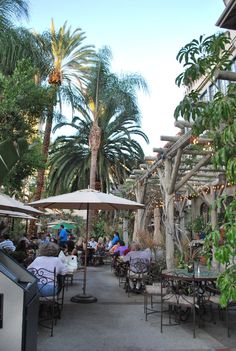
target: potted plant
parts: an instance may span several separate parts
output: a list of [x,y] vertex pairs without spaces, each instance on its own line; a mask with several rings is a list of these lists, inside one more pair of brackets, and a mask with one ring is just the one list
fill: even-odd
[[196,239],[200,239],[201,234],[204,230],[204,222],[202,217],[201,216],[197,216],[194,220],[193,218],[192,225],[192,231],[194,235],[195,240]]

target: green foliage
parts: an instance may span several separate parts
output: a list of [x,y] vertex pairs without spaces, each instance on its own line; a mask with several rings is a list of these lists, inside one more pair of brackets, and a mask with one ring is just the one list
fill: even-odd
[[192,230],[194,233],[198,233],[201,232],[204,228],[204,222],[202,217],[201,216],[197,216],[192,222],[191,228],[192,226]]
[[[236,162],[235,158],[236,150],[236,84],[228,84],[226,92],[221,92],[214,80],[214,75],[217,70],[221,70],[230,69],[231,62],[230,39],[227,33],[221,33],[205,38],[202,35],[199,40],[194,40],[181,49],[177,56],[178,61],[183,63],[185,68],[184,72],[177,77],[176,82],[178,86],[183,85],[188,86],[189,92],[175,109],[175,118],[182,117],[189,121],[194,122],[193,131],[194,135],[210,135],[213,140],[211,147],[215,167],[222,167],[226,169],[227,182],[236,183]],[[234,259],[236,252],[236,226],[235,222],[236,214],[236,198],[229,205],[225,205],[225,197],[221,197],[211,206],[215,206],[222,212],[222,208],[224,214],[221,228],[210,232],[205,239],[205,252],[207,253],[209,265],[212,258],[212,249],[213,247],[214,257],[218,262],[226,267],[225,272],[221,274],[218,280],[218,285],[221,291],[221,303],[224,307],[232,300],[236,300],[236,269],[234,263]],[[202,101],[199,89],[190,90],[197,81],[203,77],[207,77],[215,87],[216,92],[210,101]]]
[[220,33],[204,38],[204,36],[200,36],[199,40],[194,39],[188,44],[183,47],[178,53],[176,58],[180,63],[184,63],[185,71],[179,75],[176,79],[176,84],[179,86],[183,85],[187,86],[191,86],[194,81],[198,80],[201,76],[207,75],[212,78],[215,71],[217,69],[223,70],[230,67],[230,58],[231,54],[230,50],[227,50],[227,46],[230,42],[230,39],[226,33]]
[[97,220],[96,220],[92,227],[92,231],[91,236],[93,236],[97,238],[102,237],[104,237],[106,235],[105,228],[105,221],[103,219],[99,219]]
[[[18,157],[14,157],[14,150],[7,147],[2,153],[2,155],[7,154],[8,162],[12,159],[14,166],[8,169],[8,177],[4,179],[3,183],[6,192],[11,193],[14,191],[19,191],[23,184],[24,179],[32,175],[42,164],[42,160],[40,154],[40,142],[34,138],[37,134],[39,122],[44,115],[51,100],[51,89],[46,89],[35,84],[34,79],[35,70],[29,66],[28,62],[25,60],[19,62],[12,76],[6,76],[0,75],[0,93],[1,97],[0,112],[0,121],[1,125],[0,136],[0,141],[8,140],[8,143],[13,143],[17,140],[22,140],[24,143],[24,149]],[[28,149],[29,145],[35,142],[37,142]]]
[[[109,191],[113,188],[117,188],[131,172],[132,168],[142,161],[144,157],[143,151],[138,141],[136,140],[137,136],[148,142],[148,139],[141,129],[140,121],[141,115],[136,100],[135,88],[146,87],[144,80],[138,75],[133,74],[118,76],[110,71],[109,62],[109,51],[101,52],[104,56],[101,62],[97,64],[97,70],[92,70],[87,89],[84,94],[84,99],[77,107],[77,111],[78,115],[73,118],[72,123],[59,123],[55,129],[71,126],[75,130],[74,135],[68,136],[62,136],[57,139],[51,149],[50,156],[50,166],[49,183],[48,187],[51,194],[60,193],[70,190],[72,191],[81,188],[86,188],[89,184],[89,177],[91,157],[90,142],[90,134],[95,118],[101,131],[101,140],[98,152],[96,172],[96,181],[99,183],[101,191]],[[98,100],[97,110],[93,108]]]
[[41,151],[41,142],[38,140],[28,147],[8,174],[8,177],[4,179],[3,183],[4,187],[6,193],[12,194],[14,192],[20,192],[24,184],[24,180],[31,176],[34,176],[36,172],[39,168],[43,167],[44,162],[43,161],[43,157]]
[[36,131],[38,123],[46,111],[48,105],[50,100],[50,97],[47,89],[36,85],[34,81],[34,75],[35,71],[28,65],[27,61],[19,62],[12,76],[3,77],[1,74],[0,79],[0,92],[1,96],[0,113],[0,121],[1,125],[0,140],[3,140],[7,137],[13,140],[23,137],[27,139],[31,138]]
[[27,18],[28,16],[28,1],[24,0],[1,0],[0,3],[0,25],[3,26],[10,26],[17,20],[21,18]]
[[27,142],[23,139],[22,139],[15,142],[14,142],[10,140],[6,140],[2,142],[0,142],[0,183],[2,186],[2,183],[11,170],[15,165],[21,156],[26,150]]
[[223,291],[223,295],[222,293],[220,297],[220,302],[222,307],[226,307],[230,301],[236,301],[236,265],[233,265],[225,270],[220,276],[218,279],[218,285],[221,291]]

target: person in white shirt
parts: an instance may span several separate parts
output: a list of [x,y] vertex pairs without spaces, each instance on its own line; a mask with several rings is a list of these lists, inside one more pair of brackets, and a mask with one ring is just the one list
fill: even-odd
[[0,249],[3,249],[7,251],[11,252],[15,251],[16,248],[14,244],[10,239],[9,235],[7,233],[5,234],[4,234],[2,238],[3,240],[4,241],[0,242]]
[[54,275],[54,267],[56,270],[56,276],[61,275],[66,275],[68,271],[67,267],[61,260],[58,256],[59,251],[59,247],[56,243],[48,242],[40,245],[39,250],[39,256],[35,258],[35,260],[26,268],[38,277],[39,279],[38,285],[41,296],[49,296],[53,294],[54,290],[54,286],[53,282],[46,284],[42,284],[42,278],[40,283],[40,276],[37,276],[37,273],[41,268],[43,273],[44,277],[48,278],[53,281]]
[[96,249],[97,245],[97,243],[93,237],[91,237],[91,238],[88,244],[89,244],[89,248],[90,246],[91,248]]

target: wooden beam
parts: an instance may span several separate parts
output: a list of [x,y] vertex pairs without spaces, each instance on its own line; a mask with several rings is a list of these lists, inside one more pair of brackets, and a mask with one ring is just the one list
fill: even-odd
[[181,162],[182,150],[182,148],[179,148],[177,152],[173,169],[171,176],[169,189],[168,190],[169,195],[173,193],[174,191],[176,181],[178,174],[179,167]]
[[208,163],[209,163],[210,160],[212,156],[210,155],[208,155],[204,157],[193,167],[193,169],[184,176],[180,182],[176,184],[175,191],[175,192],[179,190],[194,174],[195,176],[195,174],[200,168]]
[[[225,171],[221,169],[222,170],[218,170],[213,168],[201,168],[201,170],[199,171],[204,172],[209,172],[218,173],[222,173],[222,172],[224,173]],[[182,171],[191,171],[192,169],[193,168],[188,168],[180,167],[179,170]]]
[[180,148],[184,149],[189,143],[190,139],[192,135],[192,131],[190,130],[182,136],[181,137],[176,143],[169,148],[166,154],[167,158],[168,157],[174,156],[179,148]]
[[[203,178],[201,177],[208,178],[213,178],[218,179],[218,175],[213,173],[210,174],[205,172],[201,172],[201,171],[200,169],[196,175],[195,173],[195,177]],[[189,173],[190,172],[185,172],[187,173],[182,173],[181,176],[182,177]]]
[[175,121],[174,126],[180,128],[191,128],[193,124],[187,121],[183,120],[177,120],[179,121]]
[[[177,142],[180,138],[182,136],[161,136],[160,138],[162,141]],[[197,140],[196,144],[202,144],[204,145],[212,142],[213,140],[209,138],[204,138],[198,137],[200,138],[197,137],[196,141]]]
[[229,81],[236,81],[236,73],[231,71],[225,71],[217,70],[214,75],[215,79],[217,79]]
[[[167,157],[174,155],[180,147],[183,148],[189,144],[189,141],[192,135],[192,134],[191,130],[190,130],[182,136],[181,137],[179,141],[178,141],[173,145],[169,148],[165,155]],[[164,160],[159,157],[151,166],[145,175],[144,175],[140,178],[140,182],[141,181],[150,176],[155,169],[162,164],[163,161]]]
[[180,136],[160,136],[160,140],[163,141],[175,142],[179,140],[180,138]]
[[161,153],[162,154],[167,152],[168,150],[168,148],[153,148],[153,152]]
[[206,183],[208,184],[212,182],[212,179],[206,178],[192,178],[187,181],[189,182],[201,183],[203,185],[207,184]]

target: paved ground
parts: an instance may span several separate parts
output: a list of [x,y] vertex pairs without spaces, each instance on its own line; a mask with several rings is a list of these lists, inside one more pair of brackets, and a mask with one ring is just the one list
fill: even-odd
[[[53,337],[49,337],[49,331],[45,329],[39,329],[38,346],[38,351],[122,351],[192,351],[216,351],[223,351],[236,350],[236,325],[231,337],[227,339],[225,327],[218,320],[216,325],[212,323],[207,324],[204,328],[197,328],[196,339],[193,339],[192,334],[191,323],[181,324],[181,326],[165,327],[164,332],[160,334],[160,316],[156,314],[149,316],[147,323],[144,318],[143,307],[143,296],[139,295],[132,295],[128,298],[124,290],[118,286],[118,281],[111,271],[109,266],[102,266],[100,267],[89,267],[88,272],[88,277],[87,292],[97,297],[98,301],[92,304],[80,304],[71,302],[70,298],[75,295],[82,292],[81,287],[82,284],[80,280],[75,281],[66,293],[66,298],[62,317],[55,328]],[[79,272],[78,279],[82,278],[82,273]]]

